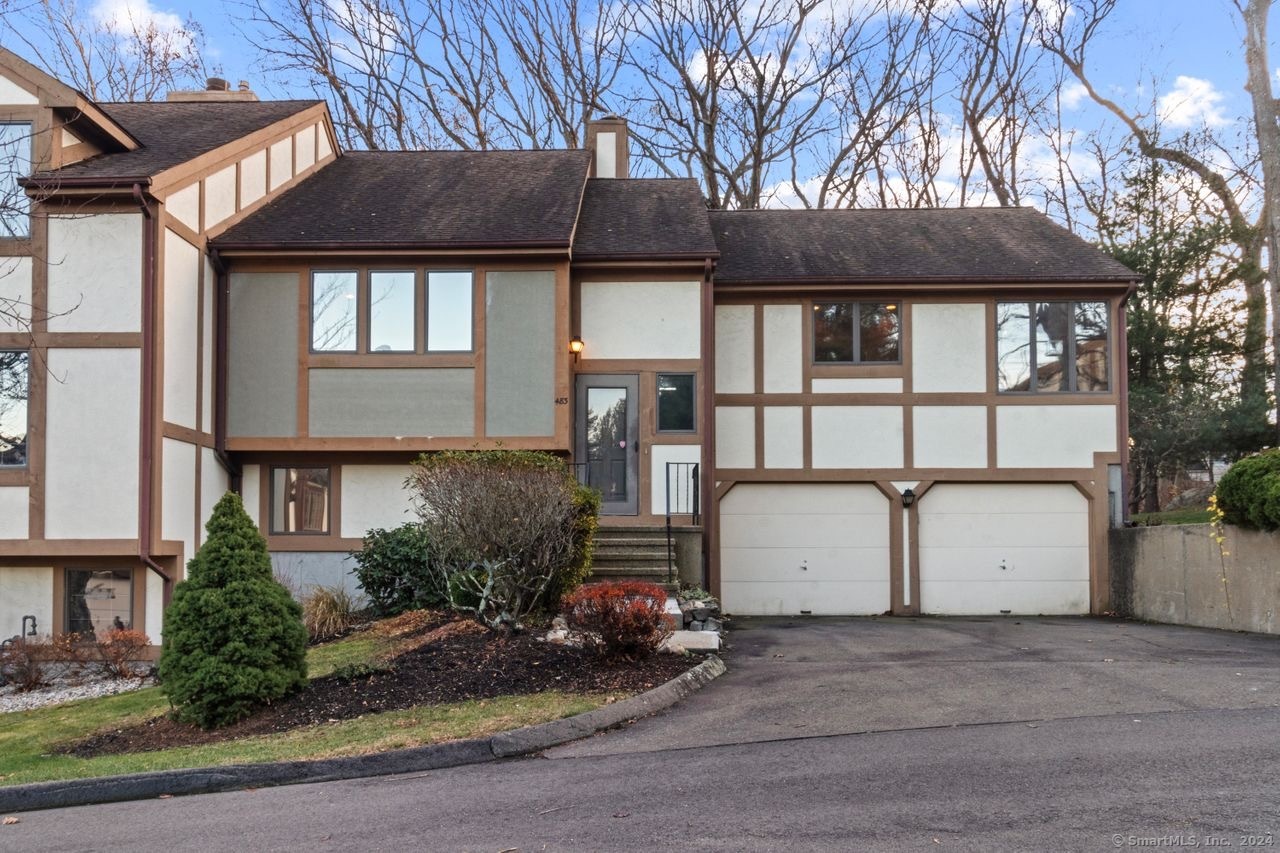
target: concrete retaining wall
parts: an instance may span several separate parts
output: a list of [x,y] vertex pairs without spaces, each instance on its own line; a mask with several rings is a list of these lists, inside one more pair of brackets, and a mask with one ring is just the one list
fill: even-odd
[[1221,549],[1215,540],[1213,526],[1207,525],[1174,525],[1110,530],[1110,549],[1113,608],[1122,615],[1165,623],[1280,634],[1280,533],[1265,533],[1227,527]]

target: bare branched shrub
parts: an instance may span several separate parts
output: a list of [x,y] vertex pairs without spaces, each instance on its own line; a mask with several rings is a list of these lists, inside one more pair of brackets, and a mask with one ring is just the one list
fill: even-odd
[[97,661],[105,674],[112,678],[120,679],[137,677],[140,673],[135,670],[136,664],[143,659],[144,652],[151,644],[151,640],[144,632],[131,629],[115,629],[108,632],[94,644]]
[[430,546],[432,576],[455,610],[473,613],[485,626],[519,628],[522,619],[544,599],[546,591],[580,563],[583,554],[578,542],[580,523],[574,499],[576,484],[559,458],[546,454],[506,451],[444,452],[419,458],[407,483]]

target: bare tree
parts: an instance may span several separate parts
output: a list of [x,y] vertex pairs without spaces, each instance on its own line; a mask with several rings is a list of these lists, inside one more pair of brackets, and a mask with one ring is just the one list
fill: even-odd
[[619,40],[626,34],[629,15],[627,4],[596,4],[578,0],[326,0],[255,0],[251,15],[259,30],[247,33],[273,70],[299,76],[330,101],[346,145],[371,149],[407,149],[577,146],[586,121],[599,110],[619,70]]
[[[1224,165],[1219,157],[1211,157],[1193,147],[1190,135],[1177,139],[1166,138],[1154,116],[1129,109],[1100,93],[1086,66],[1087,51],[1117,4],[1117,0],[1085,0],[1081,2],[1054,0],[1043,8],[1037,34],[1040,44],[1058,58],[1094,102],[1118,119],[1142,157],[1167,163],[1199,179],[1218,201],[1232,241],[1240,248],[1240,282],[1245,291],[1246,320],[1243,338],[1243,367],[1241,395],[1255,413],[1259,437],[1267,433],[1266,416],[1272,405],[1268,402],[1266,353],[1267,285],[1268,274],[1263,258],[1268,236],[1262,224],[1267,221],[1266,203],[1259,214],[1251,215],[1247,205],[1252,187],[1250,168],[1234,164]],[[1264,82],[1266,92],[1269,97],[1269,82]],[[1265,40],[1261,59],[1265,63]],[[1226,154],[1221,147],[1216,153]]]
[[205,71],[202,30],[192,17],[182,21],[154,17],[136,18],[126,9],[108,18],[79,6],[75,0],[14,0],[18,9],[6,13],[8,34],[22,43],[39,64],[50,70],[96,101],[157,100],[169,90],[202,83]]

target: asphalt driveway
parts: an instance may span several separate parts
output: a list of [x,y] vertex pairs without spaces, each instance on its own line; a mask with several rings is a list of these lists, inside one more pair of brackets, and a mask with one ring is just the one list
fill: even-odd
[[1193,710],[1280,707],[1280,638],[1090,618],[844,618],[781,617],[735,619],[728,641],[729,672],[688,701],[633,726],[553,750],[553,758],[768,741],[776,739],[965,725]]

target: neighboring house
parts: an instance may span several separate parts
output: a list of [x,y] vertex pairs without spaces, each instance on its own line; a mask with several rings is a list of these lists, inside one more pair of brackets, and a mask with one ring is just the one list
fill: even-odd
[[1035,212],[1019,209],[707,212],[696,182],[628,178],[626,122],[611,118],[592,123],[584,151],[342,152],[323,102],[257,102],[249,92],[189,93],[168,104],[96,104],[0,49],[0,135],[23,144],[6,182],[21,181],[38,215],[6,218],[13,235],[0,243],[0,297],[34,306],[31,327],[0,330],[0,636],[15,633],[28,613],[47,631],[109,626],[117,617],[158,637],[164,600],[203,538],[203,524],[224,489],[236,488],[266,536],[278,567],[309,580],[337,581],[365,531],[407,521],[403,479],[422,451],[502,447],[559,452],[603,492],[606,525],[663,526],[669,478],[681,498],[677,522],[691,522],[690,479],[698,465],[705,564],[692,570],[736,613],[1088,613],[1107,609],[1106,536],[1125,452],[1123,303],[1135,275]]

